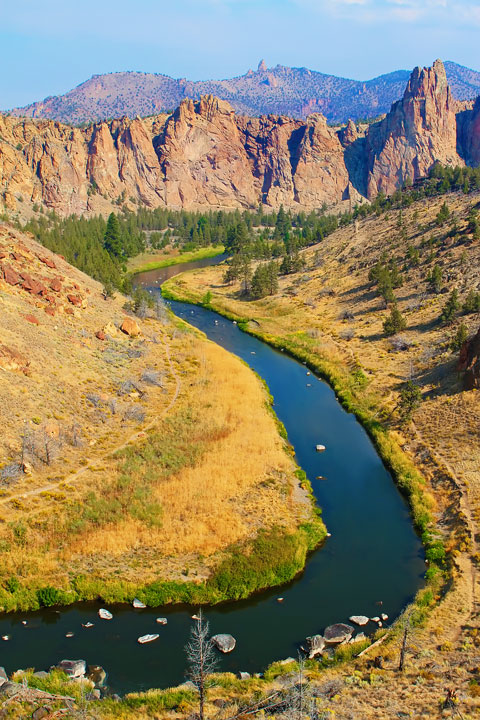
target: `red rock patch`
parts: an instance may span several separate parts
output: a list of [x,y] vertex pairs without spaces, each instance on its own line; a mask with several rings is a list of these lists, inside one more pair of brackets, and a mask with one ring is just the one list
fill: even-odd
[[51,259],[47,257],[39,256],[37,256],[39,260],[43,263],[48,267],[52,269],[56,269],[56,267],[55,262]]
[[61,292],[62,288],[62,284],[60,280],[56,278],[51,281],[50,286],[51,290],[55,292]]
[[21,279],[19,275],[9,266],[3,266],[3,275],[4,279],[8,284],[12,285],[16,285],[20,283]]
[[27,321],[33,324],[38,325],[40,324],[38,319],[34,316],[30,314],[28,314],[24,316]]
[[82,299],[81,297],[70,294],[66,295],[70,303],[78,307],[82,306]]
[[100,340],[103,341],[106,339],[105,333],[101,330],[96,332],[95,337]]

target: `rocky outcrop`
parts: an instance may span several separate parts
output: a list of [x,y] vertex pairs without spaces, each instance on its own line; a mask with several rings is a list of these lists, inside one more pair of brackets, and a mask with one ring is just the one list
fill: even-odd
[[81,130],[55,122],[0,116],[0,194],[8,209],[19,212],[39,202],[61,214],[108,213],[123,203],[133,209],[137,205],[192,209],[256,208],[260,202],[277,209],[282,205],[295,210],[309,210],[338,203],[342,198],[360,202],[365,197],[374,198],[379,192],[392,193],[409,178],[414,181],[427,175],[434,162],[453,165],[480,163],[480,101],[468,107],[453,101],[442,62],[437,60],[432,68],[414,69],[403,97],[382,120],[372,125],[358,127],[351,121],[341,131],[328,126],[324,116],[315,112],[304,121],[276,115],[253,118],[237,115],[228,103],[209,94],[196,101],[184,99],[173,114],[97,123]]
[[459,143],[463,158],[468,165],[477,166],[480,164],[480,96],[471,109],[467,109],[459,113],[458,133]]
[[465,341],[461,349],[458,365],[459,372],[463,373],[463,386],[465,390],[480,389],[480,328],[475,336],[469,340]]
[[438,59],[431,68],[415,68],[411,76],[402,99],[394,104],[391,110],[383,120],[369,129],[366,148],[367,172],[366,184],[368,197],[374,197],[380,192],[390,194],[405,183],[408,177],[412,182],[426,176],[436,161],[449,165],[460,165],[464,163],[457,152],[455,104],[449,88],[443,63]]

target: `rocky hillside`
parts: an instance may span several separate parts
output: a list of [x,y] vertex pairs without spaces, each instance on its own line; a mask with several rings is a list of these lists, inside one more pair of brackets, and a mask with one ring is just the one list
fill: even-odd
[[[269,69],[262,60],[256,71],[249,70],[246,74],[235,78],[216,81],[189,81],[185,79],[174,79],[165,75],[134,72],[122,72],[95,76],[64,95],[52,97],[12,111],[15,115],[52,119],[75,124],[125,115],[131,117],[152,115],[173,110],[185,98],[199,99],[202,95],[211,94],[229,102],[237,112],[253,116],[277,114],[303,118],[314,112],[321,112],[330,123],[344,122],[351,118],[357,121],[362,118],[375,117],[388,111],[392,103],[400,98],[409,76],[409,72],[401,69],[364,82],[329,75],[303,68],[292,68],[279,65]],[[480,92],[480,73],[448,61],[445,66],[454,98],[464,100],[475,98]]]
[[316,113],[303,120],[271,115],[258,118],[236,115],[230,104],[209,95],[196,102],[184,99],[173,114],[97,123],[81,129],[46,120],[21,119],[0,116],[0,186],[6,208],[24,215],[36,204],[55,209],[59,214],[107,213],[117,205],[197,209],[214,208],[252,208],[261,203],[277,208],[282,204],[295,210],[308,210],[350,199],[374,198],[378,192],[390,193],[407,181],[423,178],[437,161],[451,166],[480,163],[480,102],[461,104],[454,101],[443,64],[437,60],[432,68],[414,69],[403,96],[379,123],[357,126],[352,121],[342,130],[329,127],[324,116]]

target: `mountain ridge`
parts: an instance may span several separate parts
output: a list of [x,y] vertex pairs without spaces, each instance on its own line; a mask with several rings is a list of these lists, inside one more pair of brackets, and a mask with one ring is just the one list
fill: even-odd
[[[410,75],[408,70],[396,70],[365,81],[360,81],[328,74],[306,68],[295,68],[279,65],[268,69],[262,60],[256,71],[249,70],[243,75],[220,80],[191,81],[185,78],[176,79],[164,74],[129,71],[94,75],[63,95],[51,96],[23,107],[11,109],[11,113],[17,116],[46,118],[74,124],[103,120],[124,115],[133,118],[138,115],[144,117],[171,110],[187,97],[198,101],[202,95],[211,94],[229,102],[237,113],[253,116],[273,114],[304,118],[314,112],[321,112],[329,123],[344,123],[350,118],[357,121],[387,113],[392,103],[400,98]],[[458,100],[472,100],[480,93],[480,72],[446,60],[445,67],[454,98]]]

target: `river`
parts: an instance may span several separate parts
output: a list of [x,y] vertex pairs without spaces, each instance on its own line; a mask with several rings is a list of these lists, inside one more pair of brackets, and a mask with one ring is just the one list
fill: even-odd
[[[330,535],[323,546],[311,555],[303,573],[287,586],[262,592],[247,600],[204,609],[212,633],[226,632],[236,636],[237,646],[230,655],[219,657],[219,670],[259,672],[271,661],[297,655],[299,643],[308,635],[319,633],[330,623],[346,621],[351,614],[379,615],[387,612],[390,621],[396,618],[422,584],[425,567],[422,545],[414,531],[407,506],[361,425],[341,407],[329,385],[308,373],[304,365],[242,331],[230,321],[210,311],[183,303],[171,302],[173,311],[206,333],[209,338],[246,361],[266,382],[274,398],[274,409],[286,428],[298,462],[310,479]],[[98,619],[99,603],[81,603],[65,609],[3,615],[0,621],[0,635],[11,634],[11,639],[1,644],[0,663],[9,671],[24,667],[46,668],[64,658],[82,658],[92,664],[102,665],[108,673],[108,687],[113,691],[122,693],[156,687],[167,687],[180,683],[185,677],[185,646],[196,607],[173,607],[139,610],[124,606],[109,606],[115,617],[110,622]],[[137,276],[134,281],[158,293],[161,282],[175,274],[171,266]],[[179,266],[177,272],[220,262],[221,256]],[[161,638],[148,645],[138,645],[137,636],[158,631]],[[169,618],[166,627],[154,623],[157,616]],[[318,454],[314,447],[319,443],[326,445],[326,451]],[[88,630],[80,626],[89,620],[95,625]],[[373,632],[377,627],[370,622],[365,631]],[[64,637],[69,630],[75,633],[71,638]]]

